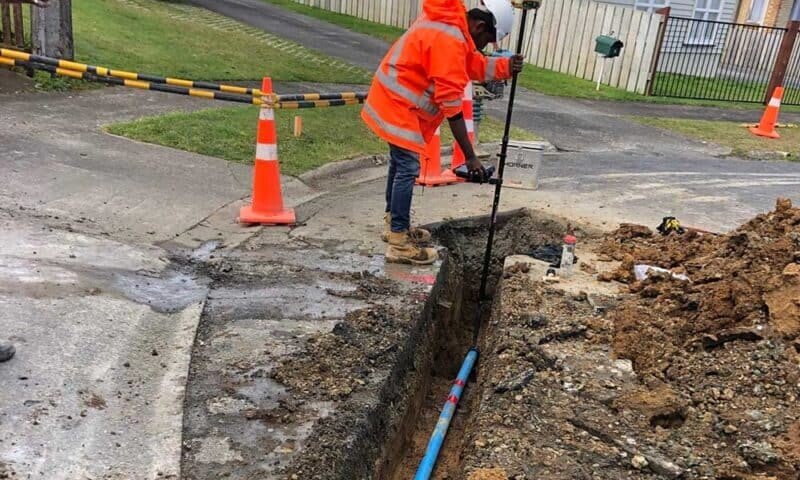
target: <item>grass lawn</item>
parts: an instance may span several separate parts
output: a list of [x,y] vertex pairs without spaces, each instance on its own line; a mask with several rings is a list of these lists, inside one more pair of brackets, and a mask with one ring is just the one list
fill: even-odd
[[734,98],[739,101],[758,103],[762,101],[766,87],[764,83],[705,78],[696,76],[664,73],[658,73],[654,86],[654,94],[674,97],[691,96],[701,96],[715,98],[723,97]]
[[300,4],[292,0],[262,0],[266,2],[277,5],[289,10],[343,27],[353,31],[361,33],[382,39],[388,43],[392,43],[400,37],[405,31],[405,29],[399,28],[365,20],[352,16],[333,12],[323,9],[306,5]]
[[645,117],[631,117],[631,119],[640,123],[676,132],[691,138],[717,144],[731,148],[733,155],[744,157],[750,157],[752,152],[788,152],[789,156],[785,158],[793,161],[798,161],[798,152],[800,152],[800,128],[783,128],[778,130],[781,135],[781,139],[770,139],[753,135],[739,123],[734,122]]
[[[258,112],[255,107],[233,107],[188,113],[178,113],[146,118],[128,123],[107,126],[108,132],[142,141],[249,164],[254,160],[256,127]],[[341,107],[335,108],[306,110],[300,111],[304,124],[304,135],[298,139],[292,136],[293,120],[298,111],[277,111],[277,122],[282,173],[297,175],[331,162],[364,155],[386,153],[388,149],[385,143],[373,135],[360,120],[360,107]],[[502,136],[502,123],[491,119],[481,125],[480,133],[483,141],[499,141]],[[533,140],[536,136],[516,128],[512,133],[513,138],[521,140]],[[448,141],[447,136],[443,136],[443,143]]]
[[[80,0],[73,2],[73,15],[76,57],[79,61],[126,70],[200,80],[255,80],[270,74],[275,80],[356,83],[366,83],[369,78],[368,73],[295,45],[288,51],[279,50],[276,45],[279,39],[203,9],[182,4],[153,0]],[[308,54],[312,60],[296,61],[299,52]]]

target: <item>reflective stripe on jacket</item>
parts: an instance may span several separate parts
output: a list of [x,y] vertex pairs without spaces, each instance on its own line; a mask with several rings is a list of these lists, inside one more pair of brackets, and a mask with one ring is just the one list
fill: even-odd
[[364,121],[381,138],[400,147],[422,154],[427,143],[445,118],[450,118],[461,112],[464,87],[470,80],[483,81],[506,79],[511,77],[509,58],[488,58],[478,52],[468,31],[465,7],[460,0],[425,0],[422,14],[402,37],[392,46],[375,74],[362,114]]

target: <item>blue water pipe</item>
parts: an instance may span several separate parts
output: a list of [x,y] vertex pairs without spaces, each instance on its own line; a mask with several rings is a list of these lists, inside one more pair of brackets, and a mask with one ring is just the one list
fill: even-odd
[[478,357],[478,349],[472,348],[468,353],[462,365],[438,420],[437,424],[431,437],[428,444],[425,455],[422,460],[414,477],[414,480],[428,480],[433,472],[436,462],[458,403],[460,399],[467,381]]

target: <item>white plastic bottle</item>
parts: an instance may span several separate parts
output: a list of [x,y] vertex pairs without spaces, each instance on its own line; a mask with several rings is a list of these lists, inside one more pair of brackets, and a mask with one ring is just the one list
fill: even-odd
[[572,276],[575,257],[575,249],[577,241],[576,237],[568,234],[564,237],[563,242],[560,269],[560,276],[564,278],[568,278]]

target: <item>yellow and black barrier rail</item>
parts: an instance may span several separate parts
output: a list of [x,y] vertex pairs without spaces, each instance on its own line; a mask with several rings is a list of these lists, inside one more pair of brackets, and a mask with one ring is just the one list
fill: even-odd
[[78,72],[87,73],[105,77],[110,77],[134,81],[142,81],[188,88],[211,90],[242,95],[262,96],[262,92],[258,89],[227,85],[201,81],[197,81],[146,74],[90,65],[46,56],[31,54],[17,50],[0,48],[0,57],[40,64]]
[[306,101],[290,102],[280,101],[275,104],[275,108],[280,109],[296,109],[321,108],[355,105],[364,103],[364,98],[356,98],[354,99],[322,100],[312,101]]
[[[184,95],[208,99],[256,105],[262,105],[263,101],[260,90],[239,88],[253,92],[252,94],[243,94],[163,83],[156,81],[140,80],[141,76],[133,72],[114,71],[112,72],[136,75],[136,78],[124,78],[120,75],[114,76],[103,75],[104,67],[91,67],[98,70],[92,71],[68,68],[72,65],[90,66],[62,60],[51,59],[64,66],[58,66],[51,63],[40,63],[37,58],[48,58],[7,49],[0,49],[0,65],[21,67],[46,71],[60,76],[115,85]],[[323,93],[280,95],[273,95],[273,107],[277,109],[296,109],[319,108],[354,105],[363,103],[367,93],[344,92],[342,93]],[[208,82],[181,81],[196,85],[209,84]],[[7,52],[15,52],[15,57],[7,57]],[[152,78],[166,78],[160,77],[148,76]]]
[[276,99],[280,102],[297,102],[320,101],[355,100],[362,100],[366,99],[367,93],[363,92],[358,93],[354,92],[345,92],[343,93],[328,93],[318,94],[320,93],[306,94],[276,95]]
[[14,66],[47,71],[62,76],[78,79],[147,90],[151,90],[217,100],[259,105],[263,102],[259,97],[207,90],[198,89],[155,83],[145,81],[103,76],[87,72],[72,70],[62,67],[58,67],[4,57],[0,56],[0,65]]

